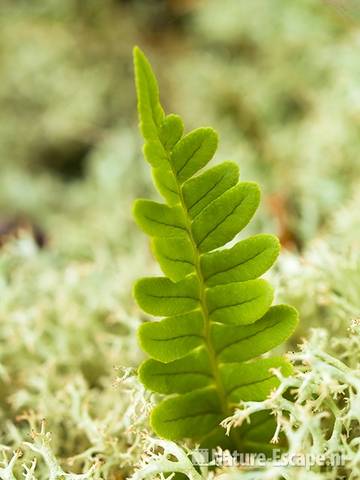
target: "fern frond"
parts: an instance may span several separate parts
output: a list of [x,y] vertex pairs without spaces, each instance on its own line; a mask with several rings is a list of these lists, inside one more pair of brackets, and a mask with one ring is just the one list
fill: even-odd
[[205,445],[229,445],[233,442],[243,450],[264,450],[268,448],[267,441],[272,435],[272,417],[261,415],[228,439],[218,424],[230,414],[238,401],[262,401],[278,384],[278,379],[271,369],[281,369],[283,375],[291,374],[291,367],[283,357],[255,358],[281,343],[292,334],[297,322],[297,311],[286,305],[272,306],[273,289],[265,280],[258,278],[272,266],[279,253],[279,243],[276,237],[262,234],[240,241],[230,248],[222,248],[238,234],[250,221],[259,205],[260,193],[258,185],[250,182],[240,182],[237,164],[226,162],[201,172],[214,156],[218,142],[218,136],[212,128],[198,128],[183,136],[183,123],[178,115],[165,115],[159,101],[159,90],[151,66],[142,52],[135,47],[134,56],[140,127],[145,140],[144,154],[152,168],[154,182],[165,203],[141,199],[136,201],[134,211],[136,222],[152,239],[153,252],[166,276],[140,279],[135,286],[134,293],[139,306],[147,313],[164,319],[143,324],[138,331],[141,346],[150,357],[139,368],[139,378],[149,390],[168,396],[156,406],[151,415],[151,425],[159,436],[172,440],[191,438]]

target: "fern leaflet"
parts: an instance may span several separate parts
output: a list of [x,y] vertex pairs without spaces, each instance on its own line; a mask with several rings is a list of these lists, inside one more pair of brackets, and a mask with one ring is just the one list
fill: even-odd
[[271,369],[279,368],[285,376],[291,373],[291,367],[283,357],[256,358],[278,345],[291,335],[297,323],[297,312],[288,305],[272,306],[273,289],[261,276],[275,261],[279,253],[279,242],[275,236],[262,234],[240,241],[230,248],[222,248],[248,224],[259,205],[260,195],[258,184],[240,181],[237,164],[225,162],[199,173],[214,156],[219,139],[212,128],[198,128],[185,135],[181,118],[173,114],[166,116],[160,104],[158,86],[150,64],[139,48],[134,49],[136,83],[141,131],[145,140],[144,155],[151,166],[154,182],[165,203],[142,199],[135,201],[134,212],[137,223],[151,238],[153,252],[166,276],[139,279],[134,288],[134,295],[140,307],[147,313],[164,319],[143,324],[138,331],[142,348],[151,357],[142,364],[139,370],[140,379],[148,389],[166,396],[151,412],[151,425],[159,436],[174,440],[190,438],[201,442],[203,446],[235,446],[244,450],[265,450],[273,428],[272,418],[255,415],[253,421],[227,438],[218,424],[231,413],[240,400],[263,400],[279,382]]

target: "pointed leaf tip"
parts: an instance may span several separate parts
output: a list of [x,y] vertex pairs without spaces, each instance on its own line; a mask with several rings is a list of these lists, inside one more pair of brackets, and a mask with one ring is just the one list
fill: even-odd
[[133,53],[134,57],[135,82],[138,101],[138,110],[141,130],[144,138],[148,141],[157,142],[159,141],[158,137],[160,128],[164,118],[164,113],[159,100],[159,91],[157,81],[150,63],[145,55],[138,47],[134,47]]

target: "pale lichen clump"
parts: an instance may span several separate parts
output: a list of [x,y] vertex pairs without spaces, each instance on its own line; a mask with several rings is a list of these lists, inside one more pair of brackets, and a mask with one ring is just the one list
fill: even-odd
[[[0,386],[2,393],[0,413],[0,447],[3,457],[0,473],[0,480],[19,480],[23,475],[30,480],[48,478],[116,478],[116,474],[127,475],[144,449],[143,444],[147,429],[147,421],[150,399],[137,379],[134,370],[140,359],[135,332],[139,319],[133,314],[129,301],[123,308],[118,299],[129,295],[132,268],[137,262],[136,255],[126,260],[121,253],[109,255],[97,248],[92,261],[79,258],[65,261],[60,253],[40,251],[27,233],[3,246],[0,264],[1,314],[2,324],[0,332]],[[118,273],[114,276],[114,257]]]
[[[349,334],[349,338],[331,340],[325,330],[318,329],[313,330],[309,340],[304,342],[300,350],[289,355],[295,370],[293,377],[283,377],[279,371],[276,372],[282,384],[264,402],[243,402],[233,416],[228,418],[222,423],[228,432],[234,427],[248,421],[251,415],[257,412],[268,410],[276,417],[277,427],[272,440],[275,450],[280,434],[285,435],[289,447],[283,458],[268,459],[265,466],[258,467],[242,465],[226,466],[210,469],[205,466],[197,470],[188,459],[195,452],[172,443],[154,439],[133,479],[160,478],[167,473],[180,472],[184,474],[191,480],[216,478],[223,480],[239,480],[243,479],[256,480],[279,480],[284,478],[288,480],[334,480],[339,478],[358,479],[360,475],[360,451],[359,447],[360,415],[360,372],[359,365],[355,368],[351,368],[340,360],[330,355],[326,351],[330,344],[350,349],[359,363],[360,342],[359,326],[357,322]],[[314,465],[319,459],[332,462],[329,466]]]
[[[84,396],[85,385],[73,384],[69,386],[70,404],[66,403],[69,410],[69,415],[59,409],[57,418],[55,411],[48,411],[50,425],[54,427],[55,435],[50,432],[46,420],[41,418],[32,410],[16,417],[16,422],[7,419],[5,426],[7,445],[0,446],[3,458],[0,474],[0,480],[19,480],[22,474],[27,480],[40,480],[47,477],[51,480],[64,479],[72,480],[106,478],[115,478],[133,470],[135,459],[140,457],[145,447],[148,434],[146,423],[150,403],[142,387],[132,375],[115,381],[121,386],[112,392],[114,399],[113,405],[108,403],[109,410],[102,410],[95,419],[89,411],[88,394]],[[81,444],[78,453],[64,458],[62,451],[71,448],[77,450],[73,443],[77,438]],[[61,432],[61,423],[66,423],[68,430]],[[16,450],[8,446],[9,444],[18,445]]]
[[191,459],[191,450],[185,447],[181,447],[175,443],[171,441],[154,438],[149,437],[146,450],[142,456],[137,469],[131,479],[134,480],[141,480],[147,478],[164,478],[164,474],[180,473],[192,480],[200,480],[205,477],[201,474],[207,472],[206,467],[200,474],[195,468]]
[[[278,479],[281,474],[288,480],[334,480],[344,475],[351,479],[359,478],[360,359],[359,255],[356,243],[357,202],[353,201],[336,217],[330,230],[334,232],[309,247],[302,257],[282,255],[279,270],[272,275],[281,287],[280,299],[293,303],[295,290],[302,321],[300,335],[296,341],[304,346],[291,345],[295,376],[282,379],[280,387],[264,402],[241,405],[235,416],[227,421],[225,426],[230,428],[233,422],[245,421],[251,412],[266,409],[273,412],[278,422],[278,432],[288,437],[289,453],[340,453],[346,460],[344,467],[335,469],[268,466],[259,470],[251,469],[194,467],[191,463],[194,445],[176,444],[153,438],[148,426],[148,414],[154,402],[137,380],[135,370],[141,358],[134,332],[141,321],[129,300],[130,285],[140,269],[144,270],[144,249],[111,251],[105,243],[96,245],[92,258],[67,253],[70,245],[63,242],[61,251],[40,251],[27,234],[4,245],[0,259],[1,320],[0,381],[2,395],[0,412],[1,480],[41,480],[49,477],[49,465],[60,478],[76,478],[113,479],[135,475],[135,479],[158,478],[180,471],[192,480],[222,476],[226,478]],[[322,327],[309,334],[312,323]],[[290,388],[292,401],[283,393]],[[339,231],[342,239],[341,247],[338,240]]]
[[[285,434],[289,447],[287,454],[289,458],[298,458],[302,453],[313,459],[324,457],[339,463],[328,467],[287,465],[282,467],[277,464],[269,462],[266,469],[242,473],[240,478],[259,479],[267,478],[276,479],[284,478],[291,479],[309,478],[334,479],[346,474],[349,479],[359,478],[360,472],[359,434],[360,428],[360,376],[359,363],[360,339],[358,326],[349,334],[350,338],[331,340],[325,330],[314,330],[309,340],[304,342],[299,352],[289,354],[295,368],[295,376],[285,378],[277,371],[282,384],[265,402],[244,402],[235,414],[224,422],[224,426],[229,430],[234,426],[247,421],[252,413],[268,409],[276,416],[278,428],[273,438],[274,446],[278,441],[280,431]],[[356,355],[358,364],[356,368],[351,368],[340,360],[330,355],[326,351],[331,342],[335,347],[351,348],[352,355]],[[225,474],[222,479],[230,478]],[[235,478],[231,473],[231,478]]]

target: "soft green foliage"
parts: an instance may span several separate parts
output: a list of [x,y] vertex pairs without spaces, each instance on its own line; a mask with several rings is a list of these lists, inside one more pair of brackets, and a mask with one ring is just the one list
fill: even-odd
[[[272,307],[273,289],[265,280],[258,278],[273,264],[279,253],[279,242],[272,235],[259,235],[240,241],[228,249],[216,250],[233,240],[252,218],[260,202],[259,187],[254,183],[238,181],[238,167],[229,161],[200,173],[213,157],[218,143],[217,135],[212,128],[199,128],[183,136],[182,120],[173,114],[166,117],[160,104],[158,86],[150,65],[142,52],[137,47],[134,53],[140,127],[145,140],[144,153],[153,169],[155,183],[165,200],[165,204],[147,200],[136,200],[134,214],[138,224],[152,239],[153,250],[166,277],[150,277],[139,280],[134,287],[135,297],[140,307],[148,314],[166,318],[155,323],[144,323],[139,330],[139,339],[142,347],[152,358],[144,362],[139,369],[139,378],[148,389],[169,396],[160,402],[152,412],[151,424],[156,433],[162,437],[175,440],[190,438],[201,441],[203,445],[234,443],[239,449],[264,450],[272,427],[271,419],[262,418],[253,427],[238,432],[226,441],[219,423],[233,411],[234,404],[242,400],[264,400],[279,383],[272,369],[279,368],[284,376],[291,374],[291,367],[283,357],[253,359],[283,342],[293,331],[297,322],[297,312],[286,304]],[[265,429],[256,427],[265,422]]]

